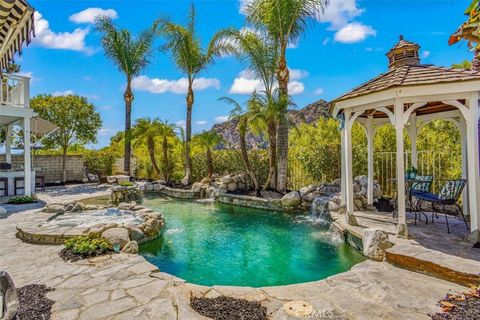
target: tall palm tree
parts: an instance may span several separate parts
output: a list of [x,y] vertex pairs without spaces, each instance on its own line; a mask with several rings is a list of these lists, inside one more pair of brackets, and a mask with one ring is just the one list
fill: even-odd
[[219,52],[215,42],[215,37],[210,41],[206,50],[202,49],[201,42],[196,31],[195,18],[195,10],[192,3],[189,14],[187,26],[185,26],[174,23],[167,19],[158,19],[155,24],[159,34],[164,38],[165,42],[162,49],[170,53],[174,61],[179,69],[186,74],[188,82],[186,101],[187,109],[185,135],[185,176],[182,180],[183,185],[187,185],[192,182],[191,159],[190,145],[191,139],[191,133],[192,111],[194,103],[194,82],[199,73],[204,70],[213,63],[213,59]]
[[151,162],[154,169],[158,176],[161,176],[161,171],[157,163],[155,155],[156,151],[155,144],[155,139],[158,134],[158,124],[159,120],[156,118],[152,120],[148,117],[144,118],[136,119],[136,123],[131,132],[131,136],[134,141],[134,147],[137,147],[141,144],[146,144]]
[[138,36],[133,36],[127,29],[120,29],[114,25],[110,18],[104,16],[95,18],[95,28],[102,33],[102,45],[106,56],[118,67],[119,71],[125,75],[127,81],[124,93],[125,109],[125,126],[124,171],[130,174],[131,144],[131,137],[130,133],[131,125],[131,114],[132,104],[134,97],[131,86],[132,79],[139,74],[149,65],[152,51],[152,45],[155,37],[155,33],[153,28],[141,32]]
[[278,56],[278,42],[266,33],[259,30],[244,30],[227,29],[218,33],[219,50],[224,54],[232,54],[245,64],[254,77],[260,79],[263,86],[261,93],[265,95],[265,99],[259,98],[258,94],[254,93],[249,100],[247,104],[248,108],[252,110],[258,125],[257,129],[263,128],[267,133],[269,145],[269,174],[266,182],[264,186],[265,189],[276,189],[277,167],[276,153],[277,143],[277,127],[276,120],[279,116],[277,102],[274,96],[275,92],[276,78],[276,71]]
[[218,146],[223,140],[221,136],[215,131],[211,130],[212,131],[204,131],[201,133],[194,136],[194,144],[204,151],[206,156],[207,162],[208,178],[211,178],[214,172],[212,150]]
[[[324,9],[328,4],[330,0],[256,0],[248,3],[246,7],[247,20],[259,28],[267,31],[270,36],[278,41],[279,45],[279,58],[277,62],[277,77],[280,94],[280,103],[283,105],[282,112],[286,114],[288,107],[288,94],[289,72],[286,57],[286,50],[289,43],[297,42],[307,28],[310,21],[314,20]],[[277,138],[278,166],[278,173],[277,190],[285,193],[287,182],[288,144],[288,125],[287,116],[279,118]]]
[[248,131],[250,116],[247,110],[246,112],[239,103],[233,99],[228,97],[223,97],[218,100],[224,101],[229,104],[233,105],[233,110],[232,108],[230,119],[237,120],[237,129],[239,133],[240,150],[245,167],[247,173],[251,181],[258,196],[260,195],[260,189],[258,181],[249,158],[247,150],[246,135]]

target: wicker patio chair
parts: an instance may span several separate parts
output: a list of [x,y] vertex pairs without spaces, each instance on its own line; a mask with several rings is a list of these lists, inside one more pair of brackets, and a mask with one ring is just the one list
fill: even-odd
[[[466,184],[467,180],[465,179],[461,179],[457,180],[451,180],[446,182],[438,195],[429,192],[423,193],[419,193],[414,196],[417,200],[417,208],[421,209],[421,205],[423,202],[427,202],[431,203],[432,207],[432,222],[436,213],[440,213],[445,215],[446,224],[448,233],[450,233],[449,225],[448,220],[448,215],[453,215],[457,216],[460,215],[463,219],[468,230],[469,230],[469,227],[461,208],[459,204],[458,205],[458,200]],[[445,206],[454,206],[458,211],[458,215],[445,211]],[[416,218],[417,212],[415,212],[415,220]]]

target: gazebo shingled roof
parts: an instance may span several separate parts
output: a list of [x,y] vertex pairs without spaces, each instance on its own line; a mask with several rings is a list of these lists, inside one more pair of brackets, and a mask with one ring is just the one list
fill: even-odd
[[464,69],[457,69],[442,67],[431,65],[406,65],[401,67],[395,68],[388,71],[365,83],[334,100],[336,102],[388,89],[406,86],[416,86],[436,84],[440,83],[459,82],[475,80],[480,80],[480,72]]

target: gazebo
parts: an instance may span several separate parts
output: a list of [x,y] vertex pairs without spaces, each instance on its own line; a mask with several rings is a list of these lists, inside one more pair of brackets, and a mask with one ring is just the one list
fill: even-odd
[[[401,35],[399,42],[388,52],[389,70],[345,94],[333,101],[333,116],[342,118],[342,201],[346,208],[346,223],[355,224],[353,191],[352,156],[352,126],[356,121],[365,127],[368,143],[368,203],[373,204],[373,184],[374,180],[373,155],[373,144],[376,126],[391,123],[396,129],[396,173],[398,190],[405,190],[404,128],[411,139],[412,165],[416,167],[418,159],[416,142],[418,133],[425,124],[436,119],[444,119],[452,122],[459,128],[462,139],[462,177],[468,180],[466,189],[463,194],[464,210],[470,214],[471,232],[470,238],[474,242],[479,241],[480,219],[480,183],[478,126],[480,114],[479,103],[480,81],[480,72],[421,64],[419,54],[420,45],[407,41]],[[405,192],[397,192],[398,207],[398,217],[397,234],[401,237],[409,237],[406,217]]]

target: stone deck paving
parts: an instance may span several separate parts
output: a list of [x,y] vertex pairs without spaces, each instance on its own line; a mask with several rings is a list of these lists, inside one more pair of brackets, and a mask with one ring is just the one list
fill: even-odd
[[[58,256],[61,246],[35,245],[24,243],[15,237],[15,225],[38,217],[36,208],[0,217],[0,269],[5,269],[11,274],[18,287],[31,283],[42,283],[54,288],[48,295],[54,302],[52,319],[183,319],[188,320],[205,319],[187,306],[191,295],[213,297],[220,294],[260,301],[267,307],[271,319],[280,320],[292,319],[281,309],[284,303],[293,300],[305,300],[314,306],[316,316],[310,319],[428,319],[427,313],[439,311],[436,303],[448,292],[466,290],[462,286],[435,278],[398,268],[384,262],[365,261],[355,266],[351,270],[320,281],[295,285],[261,288],[212,286],[206,287],[187,283],[180,279],[160,271],[140,256],[121,254],[114,254],[74,263],[66,263]],[[92,196],[95,192],[65,193],[54,197],[55,201],[63,201],[85,198],[85,194]],[[41,194],[41,198],[46,199],[51,196]]]

